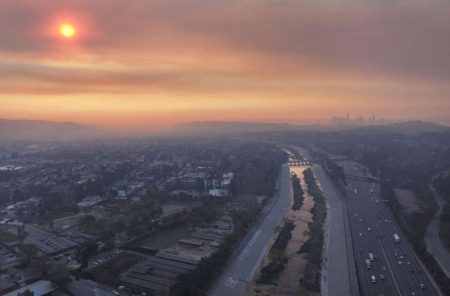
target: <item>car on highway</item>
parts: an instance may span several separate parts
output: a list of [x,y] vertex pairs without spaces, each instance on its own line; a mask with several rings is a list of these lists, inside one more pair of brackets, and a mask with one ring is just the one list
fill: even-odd
[[371,277],[371,281],[372,283],[376,283],[376,279],[375,275],[372,275]]
[[366,269],[371,269],[371,263],[369,259],[366,259],[365,261],[366,265]]

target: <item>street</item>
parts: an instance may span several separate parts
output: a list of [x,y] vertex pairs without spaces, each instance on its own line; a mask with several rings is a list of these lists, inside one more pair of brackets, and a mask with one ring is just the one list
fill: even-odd
[[292,190],[291,177],[287,164],[283,165],[280,173],[278,191],[275,195],[273,203],[267,208],[265,213],[262,214],[261,218],[251,230],[247,234],[233,253],[226,268],[214,283],[210,289],[208,295],[215,296],[243,295],[246,289],[248,284],[254,276],[257,269],[270,247],[273,238],[278,226],[287,212],[292,203]]
[[329,217],[329,223],[327,231],[328,241],[324,259],[325,273],[325,282],[322,286],[322,290],[327,290],[323,295],[334,296],[358,295],[356,273],[353,262],[353,254],[349,227],[346,219],[343,202],[330,180],[320,165],[313,165],[313,170],[326,197],[329,205],[328,213]]

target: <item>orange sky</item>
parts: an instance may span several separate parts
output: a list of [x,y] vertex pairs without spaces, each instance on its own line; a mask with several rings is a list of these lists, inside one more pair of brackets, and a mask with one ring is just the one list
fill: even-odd
[[[310,123],[345,114],[404,119],[425,119],[450,124],[450,22],[447,13],[450,9],[449,1],[379,1],[372,3],[364,1],[226,1],[192,0],[105,1],[85,0],[63,1],[1,0],[0,8],[0,118],[70,121],[102,125],[145,128],[162,127],[181,122],[204,120],[230,120]],[[66,22],[73,23],[78,33],[71,39],[65,39],[58,35],[58,25]]]

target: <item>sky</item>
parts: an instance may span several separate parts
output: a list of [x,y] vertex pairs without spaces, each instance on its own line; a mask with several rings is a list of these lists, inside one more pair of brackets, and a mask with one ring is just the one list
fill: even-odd
[[[372,1],[338,0],[319,1],[287,0],[83,0],[62,1],[48,0],[0,0],[0,118],[69,121],[105,126],[143,129],[165,127],[181,122],[218,120],[310,123],[327,122],[333,115],[372,116],[403,120],[412,119],[431,120],[450,125],[450,1],[418,0],[399,1],[385,0]],[[72,23],[77,32],[73,38],[62,38],[57,29],[64,23]]]

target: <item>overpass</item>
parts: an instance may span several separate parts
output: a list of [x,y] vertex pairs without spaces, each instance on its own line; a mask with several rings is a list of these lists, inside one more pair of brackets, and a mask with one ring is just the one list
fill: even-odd
[[307,160],[292,160],[288,161],[288,163],[289,168],[290,167],[295,166],[310,166],[311,164],[311,162]]

